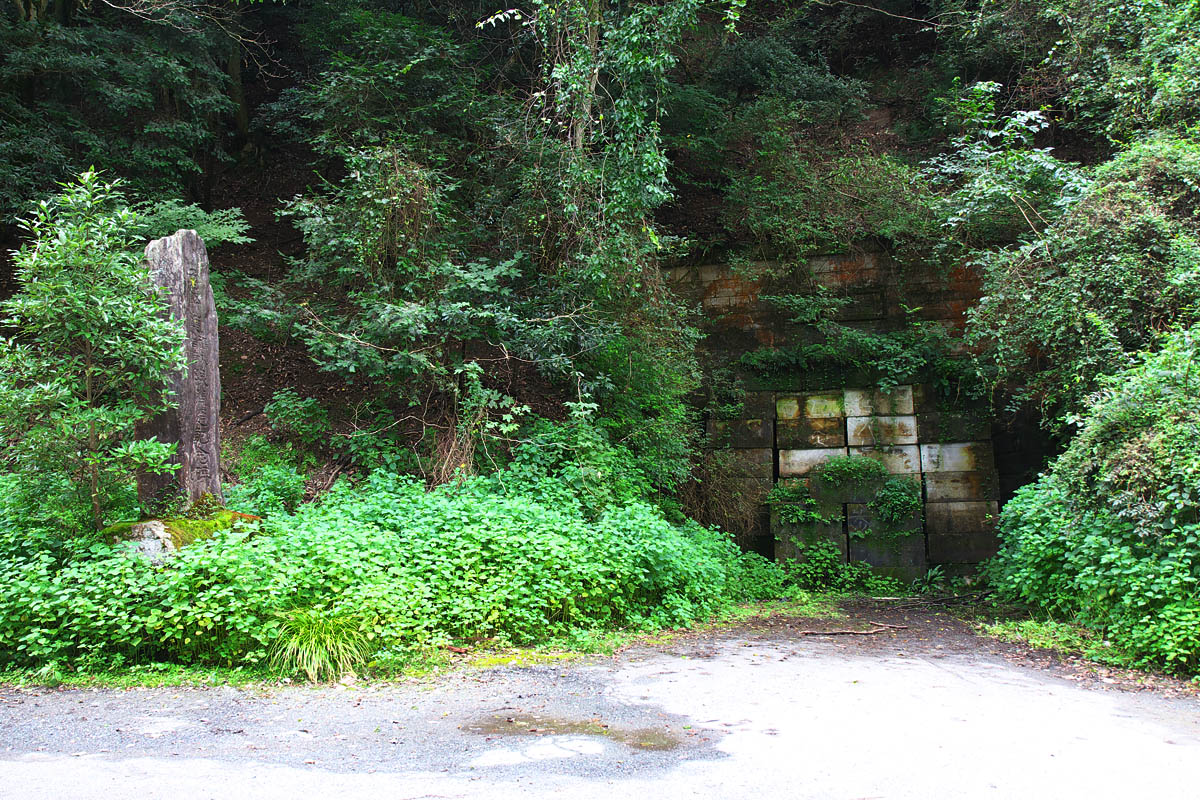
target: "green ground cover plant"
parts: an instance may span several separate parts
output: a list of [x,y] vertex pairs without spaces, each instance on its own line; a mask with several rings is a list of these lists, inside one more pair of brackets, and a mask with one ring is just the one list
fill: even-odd
[[426,647],[489,640],[526,644],[578,630],[673,626],[704,618],[738,601],[782,596],[788,593],[784,573],[758,556],[742,554],[728,536],[687,521],[671,522],[637,490],[618,483],[608,494],[577,487],[579,480],[602,481],[586,463],[573,465],[577,478],[568,480],[566,467],[538,470],[528,458],[492,476],[472,478],[429,490],[411,477],[377,471],[357,486],[341,485],[320,502],[218,533],[183,549],[158,568],[121,545],[79,541],[61,558],[15,545],[16,530],[5,528],[0,580],[8,589],[0,605],[0,660],[24,666],[169,663],[258,667],[270,665],[319,677],[350,668],[392,668]]

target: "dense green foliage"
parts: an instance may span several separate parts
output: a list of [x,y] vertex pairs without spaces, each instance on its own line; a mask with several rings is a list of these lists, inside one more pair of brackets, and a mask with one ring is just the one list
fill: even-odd
[[[1194,0],[886,0],[864,3],[667,0],[537,0],[512,10],[473,0],[211,4],[198,0],[136,4],[17,0],[0,15],[0,233],[17,249],[0,359],[0,595],[0,656],[35,663],[117,659],[265,663],[325,678],[367,658],[386,663],[425,643],[493,636],[519,641],[593,625],[664,624],[699,617],[736,597],[781,591],[779,571],[736,554],[723,536],[686,521],[687,514],[750,535],[760,510],[731,453],[703,453],[700,412],[735,418],[749,388],[932,385],[941,410],[1034,414],[1066,453],[1004,508],[1005,549],[991,573],[1003,594],[1102,628],[1143,660],[1196,671],[1194,398],[1189,362],[1200,297],[1200,5]],[[239,348],[280,355],[288,385],[255,385],[265,426],[224,453],[230,507],[266,517],[260,526],[223,532],[155,569],[88,530],[137,515],[129,471],[161,466],[166,450],[130,437],[136,422],[162,407],[161,376],[177,365],[177,332],[160,316],[137,263],[145,239],[195,227],[218,254],[213,280],[223,325],[239,330]],[[714,263],[755,286],[773,328],[737,352],[703,346],[698,316],[670,290],[663,267]],[[812,490],[872,486],[873,534],[905,536],[920,510],[920,490],[865,459],[841,459],[818,471]],[[817,544],[792,566],[794,585],[835,590],[894,590]],[[812,268],[811,257],[861,250],[875,255],[885,292],[878,298]],[[807,490],[780,484],[768,498],[789,525],[830,522]],[[979,286],[978,303],[947,321],[945,297]],[[224,352],[226,389],[258,370]],[[124,180],[126,202],[95,174]]]
[[[353,488],[343,484],[319,502],[193,543],[158,569],[123,545],[81,544],[65,559],[26,545],[14,530],[21,508],[4,503],[0,579],[7,590],[0,604],[0,658],[24,664],[112,664],[150,660],[234,664],[265,662],[272,650],[287,663],[309,663],[288,657],[316,637],[363,649],[381,667],[395,666],[420,647],[493,638],[521,644],[596,626],[678,624],[706,616],[736,600],[779,596],[784,590],[783,573],[757,556],[741,554],[726,536],[689,522],[671,523],[639,494],[639,486],[612,481],[625,473],[608,473],[605,463],[620,454],[603,448],[576,462],[531,446],[512,467],[491,475],[427,490],[411,478],[378,472]],[[349,639],[331,635],[328,629],[350,625]]]
[[0,213],[6,222],[63,181],[90,167],[119,170],[139,195],[159,199],[199,185],[203,169],[223,157],[214,120],[234,109],[222,65],[233,43],[214,25],[200,24],[183,3],[166,13],[145,18],[105,4],[89,6],[69,0],[22,3],[28,10],[26,18],[17,20],[9,3],[0,22]]
[[[134,470],[164,471],[175,444],[135,438],[135,424],[168,406],[166,377],[183,367],[183,325],[164,316],[165,302],[152,292],[149,277],[132,247],[137,227],[135,214],[122,206],[114,188],[89,172],[55,199],[42,202],[26,226],[30,240],[16,253],[19,293],[3,303],[4,323],[16,332],[12,339],[0,340],[0,436],[7,446],[0,454],[0,468],[22,474],[30,483],[21,494],[35,509],[64,489],[87,499],[90,526],[100,529]],[[68,528],[80,520],[63,520]]]
[[1003,549],[990,571],[999,591],[1052,613],[1072,615],[1106,631],[1109,639],[1144,662],[1195,672],[1200,665],[1200,476],[1200,375],[1195,368],[1200,332],[1194,328],[1166,336],[1155,353],[1117,376],[1104,379],[1101,392],[1093,399],[1070,446],[1038,482],[1023,488],[1002,512]]

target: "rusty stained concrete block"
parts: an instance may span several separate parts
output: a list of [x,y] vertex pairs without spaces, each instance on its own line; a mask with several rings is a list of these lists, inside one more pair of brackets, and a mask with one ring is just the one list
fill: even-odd
[[769,391],[747,391],[744,396],[743,405],[743,416],[749,418],[774,419],[776,411],[774,393]]
[[831,289],[843,289],[853,287],[879,287],[885,283],[885,274],[882,268],[879,254],[864,252],[853,255],[830,255],[818,256],[808,259],[807,265],[817,283]]
[[839,418],[844,416],[844,397],[842,391],[831,391],[791,395],[777,394],[776,405],[776,419],[823,418]]
[[781,420],[776,423],[775,436],[775,446],[780,449],[804,449],[845,447],[846,441],[843,420],[839,417]]
[[847,455],[846,447],[836,448],[808,449],[779,450],[779,477],[798,477],[806,475],[814,469],[834,458]]
[[910,385],[898,386],[891,392],[886,393],[878,390],[848,388],[844,390],[844,402],[845,412],[848,417],[880,415],[914,415],[914,402],[913,387]]
[[920,472],[920,460],[919,447],[915,445],[897,445],[893,446],[871,447],[858,446],[849,448],[849,454],[853,456],[863,456],[872,458],[881,462],[890,473],[897,474],[915,474]]
[[916,384],[912,386],[912,392],[914,411],[917,415],[937,413],[939,411],[938,398],[938,393],[934,388],[924,384]]
[[846,416],[846,404],[841,392],[809,392],[804,395],[780,395],[775,402],[775,418],[782,420],[795,420],[801,417],[812,420],[818,420]]
[[994,457],[991,442],[961,442],[947,444],[921,443],[921,466],[923,472],[994,472]]
[[663,270],[666,282],[674,286],[686,285],[698,282],[699,279],[698,272],[695,268],[687,266],[681,266],[667,268]]
[[930,472],[925,474],[924,479],[926,503],[953,501],[984,500],[995,499],[997,492],[997,480],[994,473],[980,471],[978,472]]
[[730,446],[734,448],[769,448],[774,446],[775,434],[775,424],[773,419],[748,419],[726,420],[709,419],[706,426],[711,443],[717,446]]
[[945,564],[978,564],[995,556],[998,551],[998,539],[993,532],[965,532],[967,533],[935,534],[928,534],[926,544],[930,563]]
[[885,416],[847,417],[847,443],[852,446],[864,446],[894,444],[916,444],[918,440],[916,416]]
[[925,503],[925,526],[929,535],[958,535],[970,533],[993,533],[998,515],[998,502],[994,500],[964,501],[930,502]]

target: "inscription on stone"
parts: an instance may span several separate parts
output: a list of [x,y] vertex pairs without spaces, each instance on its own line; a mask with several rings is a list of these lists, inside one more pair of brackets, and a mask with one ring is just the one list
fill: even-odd
[[219,472],[219,422],[220,388],[217,317],[209,275],[209,261],[204,243],[195,231],[182,230],[173,235],[150,242],[145,251],[152,284],[164,293],[172,317],[182,320],[186,332],[185,349],[186,370],[171,377],[171,386],[176,407],[139,426],[139,436],[178,444],[175,461],[180,467],[174,473],[159,475],[144,474],[138,476],[138,494],[144,507],[157,511],[177,498],[193,502],[207,494],[222,501]]

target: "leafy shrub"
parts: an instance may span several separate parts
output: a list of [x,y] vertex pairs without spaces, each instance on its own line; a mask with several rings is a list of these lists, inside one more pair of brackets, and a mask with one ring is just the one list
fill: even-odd
[[1062,425],[1067,415],[1081,412],[1085,398],[1097,388],[1097,377],[1131,366],[1137,352],[1156,346],[1156,333],[1169,327],[1191,324],[1200,306],[1200,279],[1194,266],[1200,258],[1200,230],[1194,210],[1200,206],[1200,148],[1189,138],[1157,137],[1138,143],[1098,169],[1084,194],[1054,224],[1017,246],[977,256],[983,279],[983,298],[969,314],[968,339],[979,347],[999,382],[1018,387],[1017,398],[1039,404],[1047,421]]
[[148,201],[133,206],[138,216],[138,232],[147,239],[155,239],[171,235],[182,229],[195,230],[209,250],[224,244],[247,244],[255,241],[246,234],[250,227],[239,208],[221,209],[209,212],[194,204],[185,204],[178,200],[169,199],[158,201]]
[[154,292],[135,243],[136,217],[124,204],[115,184],[105,184],[95,172],[85,172],[59,195],[39,204],[34,215],[23,224],[30,240],[14,254],[19,291],[0,305],[1,323],[12,331],[12,338],[0,341],[0,466],[35,478],[38,483],[70,484],[90,506],[90,527],[98,529],[112,516],[114,501],[137,471],[170,472],[174,444],[136,438],[135,426],[171,405],[166,379],[183,366],[183,325],[165,315],[165,301]]
[[114,7],[54,2],[27,4],[44,15],[31,24],[12,24],[7,15],[0,27],[0,216],[6,220],[42,195],[54,191],[55,183],[96,164],[126,177],[141,196],[179,193],[202,170],[200,165],[224,158],[215,122],[233,108],[223,68],[230,41],[214,19],[179,10],[175,25],[145,18]]
[[243,442],[232,472],[239,482],[225,488],[226,502],[229,508],[262,516],[294,511],[304,499],[306,476],[298,467],[299,457],[292,447],[274,445],[261,436],[251,436]]
[[956,244],[972,246],[1011,242],[1038,234],[1048,223],[1058,219],[1079,200],[1089,184],[1085,173],[1076,165],[1057,159],[1050,148],[1035,148],[1036,136],[1050,125],[1041,111],[1020,111],[1001,117],[995,107],[1002,86],[993,82],[980,82],[967,87],[947,103],[946,120],[960,131],[951,143],[951,150],[925,162],[925,175],[934,186],[944,190],[935,206],[945,236],[940,246],[944,251]]
[[181,550],[158,569],[123,546],[97,544],[62,562],[43,552],[3,554],[0,558],[0,659],[30,665],[110,659],[176,661],[186,663],[263,663],[290,646],[276,643],[286,633],[298,655],[302,639],[325,654],[335,649],[314,643],[346,643],[348,623],[325,624],[335,618],[360,622],[374,660],[388,661],[422,646],[495,637],[514,642],[532,642],[587,627],[676,625],[705,616],[735,601],[778,594],[785,588],[781,571],[756,555],[743,555],[726,535],[689,522],[674,524],[629,488],[598,493],[581,473],[582,488],[568,481],[570,466],[559,463],[539,471],[532,457],[518,457],[519,463],[490,477],[476,477],[427,491],[413,478],[376,471],[355,488],[341,483],[321,501],[251,526],[224,531]]
[[832,519],[821,513],[820,505],[812,495],[809,486],[804,482],[781,481],[776,483],[766,497],[765,502],[770,505],[783,523],[799,525],[818,524],[827,524],[841,520],[840,514]]
[[1080,430],[1066,451],[1036,483],[1022,488],[1004,508],[1000,520],[1002,549],[988,570],[992,581],[1002,595],[1106,631],[1108,639],[1143,662],[1195,673],[1200,670],[1200,385],[1200,375],[1194,365],[1200,343],[1200,331],[1194,328],[1164,337],[1159,352],[1145,355],[1135,367],[1102,382],[1102,390],[1079,421]]
[[329,423],[327,411],[316,398],[302,398],[291,388],[276,391],[269,402],[264,406],[264,410],[273,428],[290,435],[309,445],[316,444],[329,435]]
[[908,523],[921,512],[923,506],[920,481],[900,476],[892,476],[885,481],[868,505],[883,524],[886,531],[893,531]]
[[862,456],[843,456],[832,458],[814,471],[814,478],[834,488],[844,488],[861,487],[886,478],[889,474],[885,466],[878,460]]
[[875,574],[868,565],[862,562],[844,562],[840,551],[834,543],[826,540],[817,540],[797,545],[802,557],[787,560],[786,569],[788,576],[798,588],[809,591],[856,593],[875,595],[889,595],[903,593],[904,585],[895,578]]

